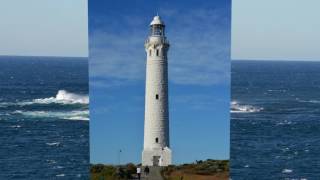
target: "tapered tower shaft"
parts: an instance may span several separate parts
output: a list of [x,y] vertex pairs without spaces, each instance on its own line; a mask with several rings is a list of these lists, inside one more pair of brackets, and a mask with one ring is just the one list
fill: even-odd
[[144,149],[142,155],[142,164],[152,166],[166,166],[171,164],[171,151],[169,148],[169,117],[168,94],[168,68],[167,53],[169,48],[169,44],[165,35],[165,26],[159,16],[155,16],[150,25],[150,34],[145,43],[145,49],[147,54],[146,71],[145,113],[144,130]]

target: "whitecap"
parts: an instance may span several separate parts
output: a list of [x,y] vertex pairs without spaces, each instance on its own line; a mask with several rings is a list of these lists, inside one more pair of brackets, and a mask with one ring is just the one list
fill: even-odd
[[79,116],[75,116],[73,117],[65,118],[63,119],[72,120],[79,120],[88,121],[89,119],[89,117]]
[[290,169],[284,169],[283,168],[282,173],[292,173],[294,171]]
[[65,167],[62,166],[54,166],[53,169],[61,169]]
[[[16,102],[0,102],[0,107],[7,108],[5,107],[16,106],[27,106],[41,104],[55,104],[70,105],[77,104],[84,105],[88,105],[89,103],[89,96],[84,94],[78,94],[69,92],[65,90],[59,90],[56,95],[57,96],[45,98],[32,99],[34,100],[20,101],[19,103],[18,99]],[[18,113],[18,111],[15,112]]]
[[292,121],[284,120],[284,121],[276,123],[276,125],[290,125],[294,123]]
[[89,96],[87,95],[72,93],[65,90],[59,90],[56,95],[55,97],[41,98],[35,99],[31,101],[27,101],[18,103],[18,105],[22,106],[36,104],[49,104],[53,103],[60,104],[89,104]]
[[282,89],[270,89],[266,91],[270,92],[286,92],[288,90]]
[[290,148],[288,147],[280,149],[284,152],[286,152],[290,150]]
[[83,110],[65,111],[24,111],[19,110],[12,112],[15,114],[20,114],[26,117],[31,118],[53,118],[69,120],[89,120],[89,110]]
[[50,143],[45,143],[49,146],[59,146],[60,144],[60,142],[54,142]]
[[54,160],[46,160],[49,164],[53,164],[58,163]]
[[0,107],[3,107],[4,108],[9,106],[16,105],[16,103],[10,102],[1,102],[0,105]]
[[255,107],[251,105],[244,105],[240,104],[236,101],[232,101],[231,104],[231,113],[250,113],[259,112],[263,110],[263,108],[257,107]]
[[[64,90],[59,90],[55,98],[55,100],[56,102],[76,104],[76,103],[83,104],[87,104],[89,103],[89,99],[88,95],[82,95],[68,92]],[[38,99],[38,102],[44,102],[40,100],[42,99]],[[44,98],[43,100],[45,100]],[[50,100],[49,101],[50,103]]]
[[66,175],[64,174],[59,174],[55,176],[59,177],[64,177]]
[[320,100],[300,100],[298,99],[299,102],[309,103],[318,104],[320,103]]
[[20,128],[22,126],[18,125],[14,125],[9,127],[13,128]]

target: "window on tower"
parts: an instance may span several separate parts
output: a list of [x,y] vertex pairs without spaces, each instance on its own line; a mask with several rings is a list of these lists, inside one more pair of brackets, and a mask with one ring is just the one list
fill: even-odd
[[158,143],[158,138],[155,138],[155,142]]
[[156,52],[156,56],[159,56],[159,50],[157,48]]
[[159,99],[159,95],[157,93],[156,95],[156,99],[158,100]]
[[149,55],[150,57],[152,52],[150,48],[149,53]]
[[164,25],[152,25],[151,28],[151,35],[154,36],[163,36],[164,34]]

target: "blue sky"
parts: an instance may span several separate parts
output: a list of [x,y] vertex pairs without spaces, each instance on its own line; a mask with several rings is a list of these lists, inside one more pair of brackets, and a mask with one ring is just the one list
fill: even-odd
[[320,5],[320,0],[261,0],[257,1],[247,0],[232,0],[232,59],[273,60],[305,60],[320,61],[320,53],[319,49],[320,43],[320,20],[319,22],[320,13],[319,9]]
[[88,7],[87,0],[1,0],[0,5],[0,55],[31,56],[55,56],[78,57],[88,57]]
[[181,163],[210,158],[215,159],[229,159],[229,114],[230,92],[230,27],[231,1],[198,1],[194,0],[182,1],[143,1],[139,0],[115,1],[105,1],[91,0],[89,4],[89,28],[90,60],[89,64],[90,84],[90,154],[92,163],[118,163],[117,150],[122,149],[121,163],[131,162],[140,163],[143,144],[143,123],[144,119],[145,57],[144,43],[149,31],[149,24],[155,14],[159,14],[166,23],[166,34],[171,44],[169,52],[169,95],[170,117],[170,141],[173,152],[173,163]]

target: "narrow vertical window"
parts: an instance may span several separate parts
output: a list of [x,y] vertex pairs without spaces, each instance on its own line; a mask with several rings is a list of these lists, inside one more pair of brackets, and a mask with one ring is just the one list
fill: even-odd
[[156,52],[156,56],[159,56],[159,50],[157,48]]
[[150,49],[149,52],[149,56],[151,56],[152,51]]
[[155,142],[158,143],[158,138],[155,138]]
[[159,95],[157,93],[156,95],[156,99],[158,100],[159,99]]

